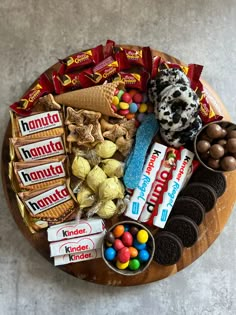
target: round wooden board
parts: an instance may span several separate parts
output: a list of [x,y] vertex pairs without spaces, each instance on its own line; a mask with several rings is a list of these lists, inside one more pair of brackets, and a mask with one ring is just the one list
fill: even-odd
[[[126,277],[111,271],[101,259],[92,260],[87,262],[76,263],[63,266],[58,268],[78,278],[99,284],[118,286],[128,286],[144,284],[160,280],[174,274],[188,266],[204,253],[216,239],[223,229],[228,220],[234,206],[236,198],[236,171],[226,173],[227,183],[227,189],[223,196],[218,199],[216,206],[213,210],[206,214],[205,220],[200,226],[200,235],[196,244],[190,248],[185,248],[181,260],[175,265],[166,267],[159,265],[153,261],[148,269],[142,273],[132,277]],[[10,211],[19,229],[36,250],[52,264],[54,260],[49,258],[49,246],[46,235],[46,231],[32,234],[24,223],[18,209],[15,194],[12,189],[8,176],[9,148],[9,139],[11,136],[11,127],[9,122],[4,138],[2,153],[2,180],[5,194]],[[225,120],[231,120],[224,105],[214,90],[210,87],[208,83],[202,80],[210,103],[215,111],[217,113],[223,116]],[[175,58],[161,52],[153,50],[153,55],[161,56],[165,60],[181,64],[181,62]],[[54,70],[58,69],[58,63],[47,70],[48,75]],[[139,47],[123,45],[125,47],[133,49]],[[109,222],[110,224],[116,222]]]

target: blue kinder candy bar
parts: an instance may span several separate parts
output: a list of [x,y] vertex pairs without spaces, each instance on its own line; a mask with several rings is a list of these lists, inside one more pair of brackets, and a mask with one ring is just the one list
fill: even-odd
[[156,119],[154,114],[147,115],[138,129],[136,135],[135,144],[133,149],[126,163],[126,168],[124,178],[123,176],[124,183],[127,188],[134,189],[138,186],[141,177],[146,156],[147,151],[150,145],[153,138],[159,129],[159,125]]

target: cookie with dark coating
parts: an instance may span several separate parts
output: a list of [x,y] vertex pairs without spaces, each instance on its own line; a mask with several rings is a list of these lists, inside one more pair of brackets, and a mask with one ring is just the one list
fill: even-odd
[[224,174],[219,172],[214,172],[209,170],[202,166],[200,166],[193,175],[191,179],[191,182],[202,182],[207,184],[211,186],[215,191],[218,197],[222,196],[226,189],[227,185],[226,179]]
[[176,235],[180,238],[182,242],[184,247],[190,247],[194,245],[197,241],[199,232],[197,224],[191,219],[189,217],[182,215],[176,215],[174,216],[170,217],[165,226],[165,231],[171,232],[172,233]]
[[154,257],[153,259],[158,263],[166,266],[176,264],[182,256],[183,246],[181,239],[173,233],[165,231],[161,230],[163,231],[158,232],[156,236],[155,237],[155,250]]
[[198,200],[197,199],[190,196],[178,196],[176,200],[172,209],[170,216],[171,217],[175,215],[183,215],[190,218],[191,219],[199,226],[202,222],[205,216],[205,208],[203,204]]
[[211,210],[215,205],[217,200],[217,196],[215,191],[210,185],[200,182],[193,182],[193,183],[186,184],[188,185],[181,191],[180,195],[183,196],[189,196],[194,198],[201,202],[205,207],[205,211],[207,212]]

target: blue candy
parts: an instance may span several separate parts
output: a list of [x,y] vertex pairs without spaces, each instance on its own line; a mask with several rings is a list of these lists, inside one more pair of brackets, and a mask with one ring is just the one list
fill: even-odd
[[137,104],[133,102],[133,104],[132,102],[129,106],[129,109],[130,113],[136,113],[138,109],[138,108]]
[[104,253],[104,255],[106,259],[106,260],[111,261],[115,258],[116,254],[116,250],[112,247],[110,247],[106,249]]
[[142,250],[146,248],[146,243],[140,244],[142,243],[140,243],[135,239],[133,243],[133,247],[134,247],[138,250]]
[[147,250],[143,249],[139,251],[138,258],[140,261],[141,262],[145,262],[149,260],[150,256],[149,252]]

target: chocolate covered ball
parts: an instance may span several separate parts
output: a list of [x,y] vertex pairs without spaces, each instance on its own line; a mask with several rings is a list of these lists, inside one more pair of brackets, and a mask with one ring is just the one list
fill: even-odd
[[200,138],[201,140],[205,140],[209,142],[210,143],[214,140],[208,136],[204,131],[201,135],[200,133]]
[[228,156],[224,157],[221,161],[220,164],[223,170],[227,171],[231,171],[236,169],[236,159],[232,156]]
[[207,135],[211,138],[214,139],[220,138],[222,134],[222,129],[220,125],[216,124],[212,124],[208,126],[206,130]]
[[211,146],[209,150],[210,154],[210,155],[213,159],[217,159],[221,158],[224,154],[224,148],[219,144],[215,144]]
[[228,140],[230,138],[236,138],[236,130],[230,130],[231,131],[228,131],[227,136]]
[[200,158],[204,161],[208,160],[209,156],[209,150],[208,152],[202,153],[200,154]]
[[129,231],[134,237],[138,232],[139,230],[137,227],[133,226],[132,226]]
[[236,153],[236,138],[230,138],[227,142],[226,147],[228,151],[228,152],[232,153]]
[[200,140],[199,142],[198,140],[196,147],[198,152],[202,153],[206,153],[208,151],[210,147],[210,143],[208,141],[204,140]]
[[222,129],[221,134],[221,138],[225,138],[227,134],[227,130],[223,128]]
[[218,158],[217,160],[212,158],[209,158],[207,163],[209,167],[213,168],[214,169],[218,169],[220,166],[220,161]]
[[224,147],[225,147],[226,143],[227,145],[227,140],[223,139],[219,139],[221,140],[217,141],[217,143]]

